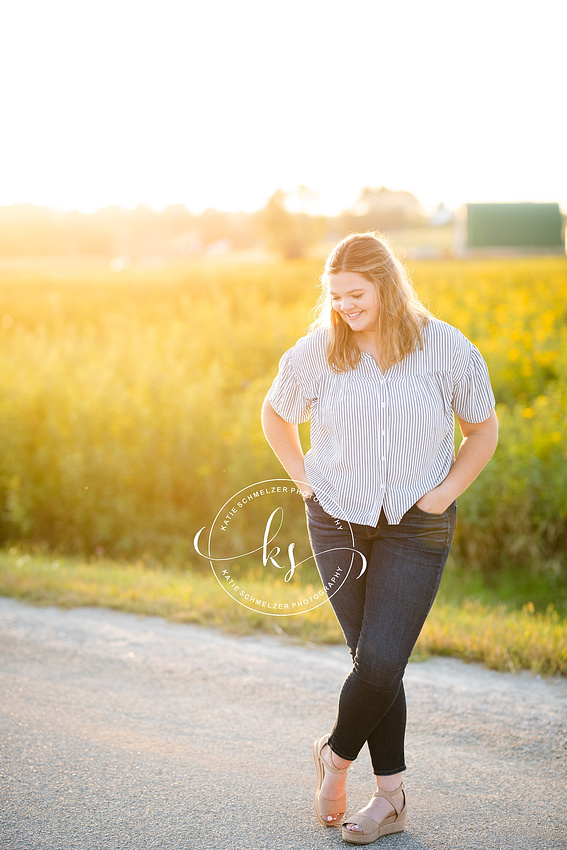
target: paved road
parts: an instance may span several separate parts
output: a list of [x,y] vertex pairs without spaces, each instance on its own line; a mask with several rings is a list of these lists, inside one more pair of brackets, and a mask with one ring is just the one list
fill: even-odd
[[[314,773],[310,750],[312,739],[331,728],[339,686],[350,665],[346,649],[291,646],[269,638],[233,638],[211,630],[102,610],[38,609],[0,598],[1,850],[180,850],[193,847],[232,850],[300,850],[345,848],[338,830],[319,826],[312,809]],[[411,664],[406,677],[409,704],[407,785],[410,811],[406,833],[380,839],[379,850],[531,850],[567,848],[566,763],[567,681],[491,672],[449,658]],[[350,811],[364,804],[373,789],[368,756],[364,752],[352,770],[349,782]]]

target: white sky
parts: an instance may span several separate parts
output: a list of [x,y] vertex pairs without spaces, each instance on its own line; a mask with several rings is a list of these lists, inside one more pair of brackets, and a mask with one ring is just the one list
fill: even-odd
[[183,202],[195,213],[208,206],[230,210],[260,208],[277,187],[290,191],[301,183],[318,193],[320,210],[333,213],[351,205],[364,185],[412,190],[428,208],[441,200],[453,207],[465,201],[559,201],[567,212],[565,60],[567,13],[566,0],[491,0],[387,0],[284,0],[200,0],[14,0],[0,15],[0,204],[30,202],[88,211],[111,204],[164,206]]

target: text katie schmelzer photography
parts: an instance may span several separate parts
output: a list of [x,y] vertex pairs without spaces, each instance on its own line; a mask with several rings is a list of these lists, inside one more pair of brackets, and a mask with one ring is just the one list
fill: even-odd
[[[287,616],[306,612],[323,604],[340,590],[349,575],[358,554],[361,565],[358,576],[362,575],[366,567],[365,557],[353,547],[348,549],[352,554],[348,569],[337,568],[324,584],[319,580],[319,587],[314,589],[312,578],[303,588],[298,578],[301,566],[314,560],[304,520],[304,497],[310,493],[309,484],[305,484],[306,489],[296,486],[287,479],[272,479],[247,486],[227,500],[217,514],[210,528],[205,552],[201,539],[206,526],[202,527],[194,536],[194,547],[198,554],[208,560],[218,582],[232,599],[248,609],[274,616]],[[251,586],[260,573],[263,579],[273,579],[273,598],[267,598],[266,582],[262,580],[260,593],[252,591]],[[334,519],[339,530],[348,525],[354,545],[354,537],[347,520]]]

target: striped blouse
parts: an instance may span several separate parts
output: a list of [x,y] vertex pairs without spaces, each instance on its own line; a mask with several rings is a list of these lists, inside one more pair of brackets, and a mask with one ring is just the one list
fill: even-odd
[[424,329],[424,349],[417,349],[383,373],[369,353],[363,353],[356,369],[335,373],[326,362],[327,329],[317,329],[300,340],[281,357],[278,373],[268,393],[268,400],[275,412],[287,422],[297,424],[311,419],[311,447],[305,456],[305,467],[308,480],[323,508],[335,518],[375,527],[383,507],[388,524],[397,524],[410,507],[425,493],[442,482],[448,474],[454,461],[454,412],[466,422],[477,423],[487,420],[495,403],[486,365],[477,349],[459,330],[433,317]]

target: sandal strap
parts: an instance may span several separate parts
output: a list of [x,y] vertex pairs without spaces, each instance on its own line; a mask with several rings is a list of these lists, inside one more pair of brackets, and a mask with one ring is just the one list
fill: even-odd
[[360,826],[363,831],[362,833],[346,830],[349,834],[357,836],[367,836],[376,832],[376,830],[383,826],[393,822],[397,817],[392,813],[379,823],[372,817],[362,814],[348,815],[345,819],[343,826],[352,825]]
[[328,750],[330,754],[330,761],[323,757],[322,752],[321,753],[321,759],[323,760],[325,767],[329,772],[337,774],[344,774],[349,770],[349,766],[342,768],[338,768],[334,765],[333,760],[333,752],[327,742]]
[[[405,804],[405,799],[404,784],[405,783],[401,782],[397,789],[391,792],[387,792],[382,789],[378,789],[373,795],[373,797],[381,797],[386,799],[396,811],[397,817],[403,809]],[[396,794],[401,791],[404,793],[404,804],[400,807],[396,804],[392,798]]]

